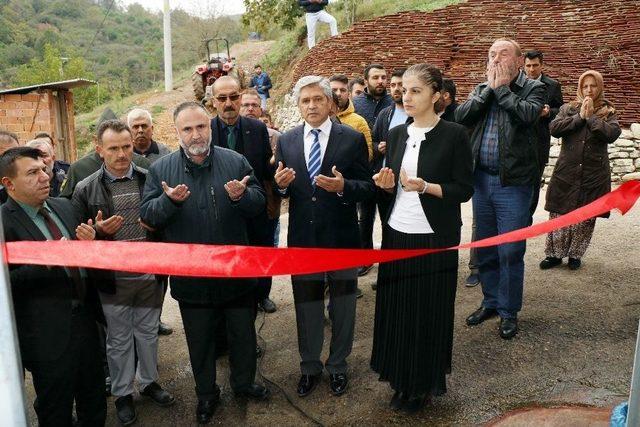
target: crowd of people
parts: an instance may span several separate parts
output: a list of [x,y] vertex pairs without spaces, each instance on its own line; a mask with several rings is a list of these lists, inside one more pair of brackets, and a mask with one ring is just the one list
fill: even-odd
[[[213,85],[213,102],[218,115],[212,119],[201,103],[183,102],[172,113],[180,149],[172,152],[154,139],[151,113],[136,107],[122,121],[112,114],[101,117],[91,152],[71,165],[55,160],[56,142],[44,133],[23,145],[10,132],[0,131],[0,170],[3,229],[6,241],[76,239],[80,240],[147,241],[225,245],[279,246],[281,200],[288,199],[287,245],[291,247],[372,248],[376,211],[382,227],[382,249],[450,248],[461,243],[461,204],[473,199],[473,241],[529,226],[537,206],[542,172],[548,160],[550,135],[564,139],[546,196],[545,208],[552,219],[590,202],[611,189],[607,146],[621,134],[613,105],[605,99],[603,75],[592,69],[580,76],[575,100],[564,104],[559,84],[545,73],[542,52],[523,52],[514,40],[498,39],[489,47],[485,82],[478,84],[465,102],[457,103],[455,83],[434,65],[418,64],[388,73],[383,64],[368,64],[362,78],[306,76],[298,80],[292,92],[304,123],[281,134],[265,109],[271,82],[259,65],[249,90],[231,76],[220,77]],[[271,279],[182,277],[52,266],[10,265],[10,273],[15,315],[23,367],[31,372],[37,398],[34,407],[41,426],[80,426],[104,425],[107,412],[105,390],[112,395],[120,424],[129,426],[138,419],[133,397],[135,390],[163,408],[176,403],[176,397],[160,385],[157,363],[158,336],[173,331],[159,320],[166,291],[178,302],[195,383],[197,423],[209,423],[220,400],[215,359],[229,354],[231,388],[237,396],[261,401],[269,398],[271,390],[255,381],[257,359],[262,351],[256,342],[256,312],[276,313],[276,304],[270,299]],[[449,251],[381,264],[378,268],[371,367],[393,390],[389,406],[412,414],[421,410],[432,397],[446,393],[453,351],[454,310],[458,278],[458,251]],[[295,390],[300,398],[310,395],[328,372],[330,394],[341,396],[349,386],[348,360],[353,344],[359,277],[370,273],[372,265],[291,277],[297,328],[300,376]],[[482,285],[483,298],[478,309],[465,319],[471,327],[499,315],[498,336],[511,340],[518,332],[518,315],[522,307],[525,241],[477,249],[472,253],[467,286]],[[579,268],[595,227],[594,219],[549,234],[541,269],[556,267],[568,256],[570,270]],[[322,361],[325,306],[331,323],[329,355]],[[303,1],[309,14],[321,12],[323,1]]]

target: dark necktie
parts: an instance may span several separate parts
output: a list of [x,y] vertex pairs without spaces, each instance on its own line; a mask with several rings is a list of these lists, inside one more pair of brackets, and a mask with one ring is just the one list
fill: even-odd
[[319,139],[320,129],[314,129],[310,131],[314,137],[311,147],[309,155],[308,168],[309,176],[312,186],[315,186],[315,179],[320,172],[321,162],[321,149]]
[[227,145],[229,149],[234,150],[235,150],[236,145],[236,141],[234,129],[230,127],[227,127]]
[[[77,267],[65,267],[74,284],[74,296],[81,301],[83,301],[86,293],[86,287],[84,282]],[[53,240],[61,240],[64,236],[60,229],[45,208],[40,208],[39,213],[44,219],[46,225],[51,235]]]

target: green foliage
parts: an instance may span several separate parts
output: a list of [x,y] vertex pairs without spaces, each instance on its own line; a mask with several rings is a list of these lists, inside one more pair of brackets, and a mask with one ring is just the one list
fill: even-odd
[[[47,63],[48,75],[54,82],[61,79],[58,65],[49,64],[45,45],[57,50],[57,57],[72,58],[64,66],[64,78],[73,78],[74,60],[83,60],[83,74],[76,76],[97,80],[100,86],[74,91],[78,111],[84,111],[109,100],[118,99],[153,87],[164,79],[163,47],[163,13],[152,13],[136,3],[124,8],[116,0],[105,20],[105,15],[114,0],[0,0],[0,86],[20,86],[26,81],[39,80],[26,70],[36,63]],[[194,67],[202,58],[201,52],[202,40],[208,37],[226,37],[232,45],[247,35],[236,18],[225,17],[193,17],[179,9],[172,11],[173,71]],[[43,76],[38,70],[37,74],[41,80]]]
[[243,25],[254,31],[264,34],[272,30],[276,27],[289,30],[294,28],[299,17],[303,16],[303,11],[298,5],[296,1],[286,0],[243,0],[246,11],[242,18]]

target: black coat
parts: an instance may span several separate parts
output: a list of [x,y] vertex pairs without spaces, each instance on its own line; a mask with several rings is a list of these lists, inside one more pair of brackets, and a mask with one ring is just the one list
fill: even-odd
[[[429,132],[425,134],[425,141],[421,144],[418,160],[417,176],[430,183],[439,184],[442,188],[443,197],[439,198],[429,194],[419,195],[422,207],[429,223],[436,235],[441,236],[452,245],[457,245],[460,240],[460,228],[462,224],[460,204],[469,200],[473,193],[473,175],[472,154],[467,130],[463,126],[440,119],[436,126]],[[406,147],[406,142],[409,136],[407,130],[408,124],[395,127],[389,132],[387,144],[387,165],[393,170],[396,180],[393,194],[390,195],[392,203],[387,213],[386,224],[391,215],[397,192],[400,170]]]
[[323,175],[333,177],[331,170],[334,165],[344,178],[344,189],[342,197],[311,184],[304,154],[303,124],[285,133],[280,137],[276,156],[276,163],[282,161],[285,167],[293,168],[296,172],[296,177],[286,190],[284,197],[289,197],[289,213],[288,246],[295,247],[359,248],[360,244],[356,203],[372,198],[375,192],[368,161],[368,151],[364,136],[349,126],[333,123],[320,171]]
[[471,138],[473,150],[473,158],[477,163],[485,125],[493,102],[498,104],[497,122],[499,133],[499,175],[503,186],[516,185],[516,186],[531,185],[539,178],[537,140],[537,134],[536,127],[540,112],[546,101],[544,85],[540,81],[527,79],[522,70],[517,78],[508,86],[503,86],[493,89],[485,82],[478,85],[470,95],[468,99],[455,110],[455,122],[474,129]]
[[563,105],[563,100],[560,83],[553,79],[552,79],[543,73],[540,81],[545,85],[547,104],[551,108],[548,116],[540,118],[537,125],[538,139],[538,160],[540,169],[542,171],[548,160],[550,147],[550,133],[549,126],[551,122],[557,115],[561,106]]
[[[247,220],[261,213],[265,208],[264,191],[257,181],[247,160],[236,152],[212,145],[209,156],[202,165],[195,164],[186,157],[182,148],[156,161],[148,171],[141,207],[141,219],[162,234],[164,242],[224,245],[248,245]],[[216,279],[173,276],[171,280],[171,293],[174,298],[182,302],[223,304],[252,290],[255,281],[251,279]],[[224,188],[225,183],[234,179],[241,180],[247,175],[251,176],[244,195],[238,202],[232,202]],[[162,189],[162,181],[172,188],[181,183],[187,185],[191,194],[182,204],[173,203]],[[180,260],[172,259],[168,254],[167,263],[179,263]]]
[[[11,264],[9,269],[14,310],[22,360],[27,361],[53,361],[60,357],[66,348],[72,333],[71,327],[73,282],[62,267],[52,267],[33,265],[21,265]],[[10,197],[1,209],[4,237],[7,242],[18,241],[45,241],[46,238],[21,207]],[[87,269],[87,293],[84,301],[97,320],[104,320],[96,289],[104,285],[102,271]],[[62,221],[70,234],[75,240],[75,230],[79,223],[70,201],[62,198],[49,198],[46,203]]]
[[[555,137],[562,138],[561,151],[555,166],[546,195],[545,211],[563,214],[589,203],[609,192],[611,188],[610,167],[608,153],[608,144],[614,143],[621,133],[615,113],[611,115],[605,120],[594,115],[586,120],[579,117],[579,108],[574,107],[569,104],[565,104],[550,125],[551,134]],[[607,212],[603,217],[609,217]]]

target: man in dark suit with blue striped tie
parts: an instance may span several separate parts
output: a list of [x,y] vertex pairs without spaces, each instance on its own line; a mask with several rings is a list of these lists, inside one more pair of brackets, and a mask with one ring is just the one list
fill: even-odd
[[[356,204],[373,197],[375,191],[368,164],[368,153],[364,136],[350,127],[332,122],[329,117],[332,103],[332,91],[327,79],[316,76],[307,76],[300,79],[294,88],[294,96],[305,123],[283,134],[280,138],[277,150],[275,182],[281,195],[289,198],[288,247],[360,248]],[[346,359],[351,352],[355,320],[357,272],[355,268],[309,275],[292,276],[302,374],[296,391],[301,398],[310,394],[319,382],[324,367],[328,371],[331,391],[335,396],[345,393],[348,384]],[[331,302],[329,311],[332,327],[330,354],[324,365],[320,359],[324,338],[324,294],[325,280],[329,287]]]

